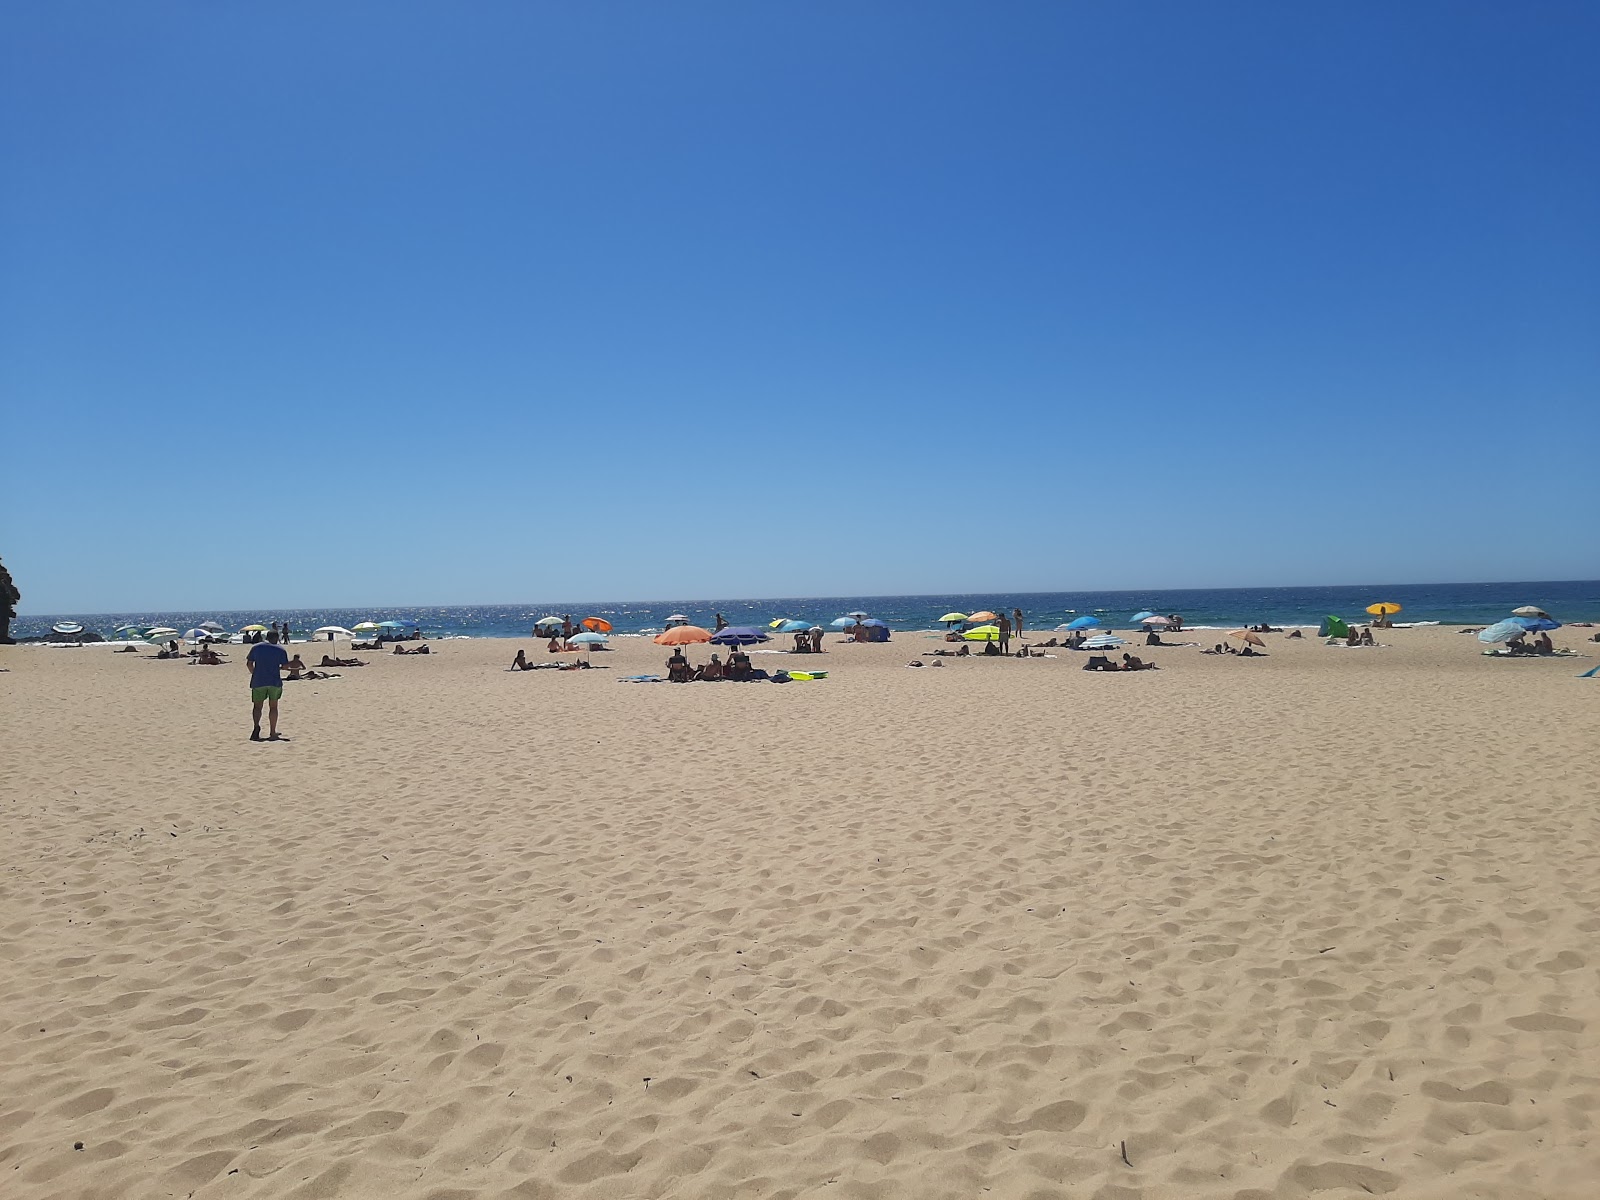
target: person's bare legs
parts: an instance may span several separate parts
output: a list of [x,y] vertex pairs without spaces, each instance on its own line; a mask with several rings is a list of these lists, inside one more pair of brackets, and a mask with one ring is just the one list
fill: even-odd
[[278,740],[279,735],[277,731],[279,710],[279,700],[271,699],[267,702],[269,722],[269,740]]
[[252,712],[253,728],[251,740],[261,740],[260,727],[263,705],[264,701],[254,701]]

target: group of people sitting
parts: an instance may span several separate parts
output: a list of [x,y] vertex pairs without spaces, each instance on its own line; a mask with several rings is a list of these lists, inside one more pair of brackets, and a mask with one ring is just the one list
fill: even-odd
[[1145,662],[1139,658],[1125,652],[1120,663],[1102,654],[1092,654],[1082,669],[1086,671],[1135,671],[1160,669],[1157,664]]
[[1237,649],[1229,643],[1216,643],[1212,649],[1200,651],[1204,655],[1234,655],[1242,657],[1263,657],[1267,656],[1264,651],[1258,650],[1248,643]]
[[1378,646],[1369,627],[1364,627],[1359,630],[1351,626],[1344,641],[1345,645],[1353,647],[1358,646]]
[[666,662],[669,682],[682,683],[697,681],[752,681],[769,679],[768,672],[753,667],[747,653],[740,647],[734,647],[724,665],[718,654],[713,653],[707,663],[698,667],[690,663],[681,648],[676,650]]
[[1547,655],[1557,653],[1547,631],[1540,631],[1530,644],[1525,635],[1516,636],[1507,643],[1506,648],[1511,655]]

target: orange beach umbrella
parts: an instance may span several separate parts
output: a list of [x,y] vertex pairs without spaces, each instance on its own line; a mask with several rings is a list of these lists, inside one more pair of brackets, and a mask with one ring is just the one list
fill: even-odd
[[1228,637],[1246,642],[1246,643],[1264,647],[1265,644],[1259,636],[1248,630],[1241,629],[1228,633]]
[[674,627],[656,636],[653,640],[656,644],[671,646],[711,642],[712,634],[706,629],[690,625],[683,625]]
[[997,620],[997,614],[987,610],[969,614],[966,619],[971,622],[979,623]]
[[591,616],[583,619],[582,623],[583,627],[591,631],[605,633],[611,632],[613,628],[611,623],[602,618]]

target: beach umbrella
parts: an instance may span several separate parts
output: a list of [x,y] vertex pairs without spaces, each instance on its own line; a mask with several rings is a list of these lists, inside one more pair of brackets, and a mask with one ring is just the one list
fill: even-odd
[[1125,640],[1113,634],[1098,634],[1085,640],[1082,648],[1089,649],[1109,649],[1116,648],[1126,645]]
[[954,624],[963,622],[969,619],[967,615],[956,612],[951,612],[946,614],[938,619],[941,623]]
[[715,634],[709,639],[712,644],[723,645],[748,645],[771,640],[767,633],[751,627],[730,626]]
[[686,614],[678,613],[667,615],[665,620],[672,621],[682,621],[686,622],[691,619]]
[[258,623],[247,625],[241,628],[241,632],[263,632],[267,631],[267,626]]
[[1101,622],[1098,618],[1091,616],[1081,616],[1064,625],[1064,629],[1070,632],[1099,626]]
[[1258,635],[1248,630],[1241,629],[1232,631],[1226,635],[1230,638],[1240,640],[1252,645],[1264,647],[1265,644]]
[[198,641],[203,638],[211,636],[209,631],[197,627],[188,630],[180,635],[185,640],[194,641]]
[[313,636],[331,634],[351,638],[356,636],[353,631],[337,626],[326,626],[320,627],[313,631]]
[[608,639],[604,634],[597,632],[585,632],[574,636],[570,639],[570,643],[576,645],[596,645],[607,644]]
[[1529,632],[1541,632],[1553,630],[1561,627],[1561,623],[1547,616],[1537,617],[1518,617],[1510,618]]
[[985,610],[970,614],[964,619],[977,623],[983,623],[997,620],[997,614],[991,611]]
[[1512,610],[1514,616],[1544,617],[1548,618],[1549,614],[1534,606],[1529,605],[1527,606],[1522,606]]
[[374,622],[368,620],[357,624],[352,628],[356,631],[371,631],[376,630],[379,626]]
[[84,633],[84,626],[78,623],[69,621],[54,624],[51,628],[53,632],[68,635],[74,635]]
[[1477,635],[1479,641],[1490,644],[1508,641],[1529,632],[1516,618],[1508,618],[1486,628]]
[[1156,616],[1154,612],[1147,610],[1143,610],[1129,618],[1130,623],[1136,625],[1146,621]]
[[226,632],[225,626],[213,620],[199,623],[198,627],[213,633]]
[[777,627],[777,632],[787,634],[805,631],[809,631],[812,627],[807,622],[798,620],[785,620],[782,624]]
[[391,620],[378,623],[378,628],[405,628],[407,623]]
[[976,641],[999,641],[999,630],[997,626],[991,624],[975,627],[965,631],[962,635],[965,640]]
[[851,626],[855,624],[857,619],[852,616],[845,616],[833,620],[830,624],[837,628],[842,628]]
[[590,616],[585,618],[581,623],[584,628],[592,632],[607,633],[612,631],[613,627],[611,623],[603,618]]
[[558,616],[546,616],[537,620],[533,623],[535,628],[552,625],[559,626],[563,624],[563,618]]
[[713,636],[709,630],[691,625],[680,625],[667,630],[653,638],[654,642],[661,645],[674,646],[710,642]]
[[855,611],[845,614],[859,620],[863,620],[867,618],[869,614],[859,611]]
[[1402,607],[1399,603],[1387,602],[1376,602],[1366,607],[1365,611],[1369,614],[1377,616],[1385,616],[1394,614],[1402,611]]
[[861,621],[862,626],[870,628],[890,628],[887,622],[880,619],[872,618],[868,618]]
[[117,627],[112,631],[115,633],[127,633],[129,632],[142,633],[146,627],[134,625],[122,625]]
[[783,625],[793,623],[791,618],[780,617],[773,620],[768,623],[768,628],[779,630],[781,633]]
[[179,636],[179,631],[169,627],[158,627],[147,629],[145,636],[148,638],[170,638]]
[[1159,626],[1163,627],[1171,625],[1171,621],[1168,617],[1156,615],[1144,618],[1140,623],[1145,626],[1150,627],[1154,627]]

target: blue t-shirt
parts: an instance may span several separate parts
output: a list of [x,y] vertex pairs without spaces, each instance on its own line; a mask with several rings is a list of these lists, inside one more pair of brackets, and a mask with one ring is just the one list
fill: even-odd
[[282,686],[281,669],[289,662],[289,655],[281,646],[270,643],[263,643],[253,646],[246,660],[252,665],[251,688]]

